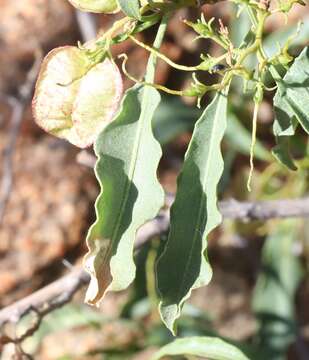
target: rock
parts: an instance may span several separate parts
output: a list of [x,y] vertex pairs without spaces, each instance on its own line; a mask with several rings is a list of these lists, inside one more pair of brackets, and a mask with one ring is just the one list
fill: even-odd
[[[57,261],[61,264],[61,260],[71,249],[84,242],[86,231],[91,221],[89,214],[93,209],[94,199],[97,193],[97,189],[92,171],[76,163],[76,150],[63,142],[51,137],[46,137],[35,139],[28,137],[22,137],[19,142],[14,157],[14,185],[5,212],[2,225],[0,229],[1,246],[0,251],[1,260],[0,265],[0,305],[4,306],[16,298],[10,293],[15,288],[23,288],[24,294],[19,293],[18,297],[26,295],[28,291],[34,291],[32,281],[37,273]],[[0,143],[5,144],[5,135],[0,132]]]
[[33,60],[34,54],[39,48],[48,48],[53,45],[66,43],[68,39],[66,37],[72,33],[72,28],[74,17],[73,7],[65,0],[32,0],[22,1],[0,0],[0,91],[15,90],[17,86],[21,84],[25,75],[25,67],[29,67]]

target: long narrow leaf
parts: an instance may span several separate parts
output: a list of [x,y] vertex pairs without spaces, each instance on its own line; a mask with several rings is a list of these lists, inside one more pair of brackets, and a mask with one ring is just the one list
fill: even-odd
[[178,339],[160,349],[157,353],[155,353],[151,360],[158,360],[162,358],[167,356],[182,355],[192,355],[201,357],[206,358],[210,360],[249,360],[247,356],[240,350],[236,346],[232,345],[227,342],[220,339],[221,338],[207,337],[189,337],[187,338]]
[[171,211],[171,228],[166,247],[157,264],[157,286],[161,298],[160,309],[162,319],[168,328],[175,334],[175,321],[179,316],[183,304],[190,295],[192,289],[205,285],[211,280],[212,272],[205,251],[207,244],[207,234],[221,222],[221,216],[217,207],[217,186],[223,171],[223,163],[220,146],[226,126],[227,98],[227,93],[218,93],[212,102],[206,109],[196,124],[189,147],[185,157],[184,165],[178,180],[178,187],[175,201]]
[[297,330],[295,318],[295,295],[303,275],[300,261],[293,253],[294,242],[297,236],[298,226],[298,222],[294,220],[287,220],[278,224],[274,233],[267,238],[262,251],[262,270],[258,278],[253,298],[253,307],[257,315],[259,326],[259,337],[257,346],[266,352],[265,358],[276,360],[282,360],[286,358],[286,352],[288,347],[295,339],[297,334]]
[[[126,288],[133,280],[135,276],[135,266],[133,258],[133,249],[136,232],[140,226],[157,214],[164,202],[164,195],[163,190],[157,179],[156,172],[162,151],[159,144],[153,135],[151,120],[160,100],[160,95],[154,88],[137,86],[127,92],[123,101],[121,109],[116,119],[100,135],[95,145],[95,150],[98,160],[96,167],[96,175],[101,186],[101,192],[96,203],[97,220],[90,230],[87,239],[89,251],[85,258],[85,266],[92,278],[86,296],[86,301],[91,304],[96,304],[101,300],[106,292],[111,290],[118,291]],[[155,59],[152,55],[148,64],[146,78],[147,83],[153,81],[155,65]],[[154,46],[158,46],[161,42],[166,26],[166,21],[162,20]]]

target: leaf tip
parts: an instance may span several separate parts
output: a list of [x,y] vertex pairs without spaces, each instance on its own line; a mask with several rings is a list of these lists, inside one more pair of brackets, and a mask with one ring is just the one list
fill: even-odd
[[272,150],[272,155],[283,165],[289,170],[292,171],[296,171],[299,169],[298,168],[295,164],[293,159],[290,154],[287,143],[285,147],[280,144],[279,142]]
[[88,238],[87,242],[88,242],[89,251],[85,256],[83,262],[83,266],[86,272],[88,272],[90,276],[90,281],[85,297],[85,302],[90,305],[99,306],[105,295],[112,279],[108,262],[106,260],[105,256],[107,247],[107,243],[99,239],[94,239]]
[[159,310],[161,318],[166,327],[169,329],[173,336],[177,336],[177,325],[176,320],[180,317],[180,313],[181,311],[178,305],[176,304],[164,305],[161,301],[159,305]]

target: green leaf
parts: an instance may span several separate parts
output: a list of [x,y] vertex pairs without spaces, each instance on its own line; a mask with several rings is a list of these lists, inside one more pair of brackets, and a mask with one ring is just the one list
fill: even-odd
[[236,346],[232,345],[227,342],[220,339],[221,338],[207,337],[190,337],[186,338],[178,339],[166,345],[162,348],[156,353],[154,355],[150,360],[158,360],[162,358],[167,356],[182,355],[191,355],[195,356],[204,357],[210,360],[250,360],[241,350],[239,350]]
[[[112,290],[117,291],[127,288],[135,276],[135,266],[133,258],[133,246],[138,228],[156,215],[164,203],[164,192],[157,179],[156,172],[162,151],[159,144],[153,135],[151,120],[160,100],[160,96],[155,88],[137,86],[127,91],[121,109],[115,120],[100,135],[95,145],[95,151],[98,158],[96,166],[96,175],[101,186],[101,192],[96,203],[97,220],[90,230],[87,239],[89,251],[85,258],[85,267],[92,277],[86,296],[86,301],[91,304],[96,304],[103,298],[105,293]],[[146,81],[151,83],[154,77],[155,63],[155,58],[151,56],[148,63]],[[164,18],[159,28],[154,46],[158,47],[161,42],[166,26],[166,18]]]
[[141,17],[139,9],[140,7],[139,0],[118,0],[119,5],[121,9],[126,15],[135,19],[139,20]]
[[[198,108],[186,105],[177,97],[164,96],[157,110],[153,120],[154,133],[161,145],[165,145],[182,133],[189,131],[193,128],[195,119],[200,116],[202,112]],[[240,121],[235,114],[229,109],[228,114],[227,127],[225,133],[224,138],[229,147],[245,155],[250,155],[251,138],[251,134]],[[271,161],[272,157],[269,150],[257,139],[254,150],[254,156],[258,159],[264,161]]]
[[[225,134],[225,140],[229,147],[230,148],[234,149],[243,154],[248,155],[250,154],[251,141],[251,134],[244,126],[236,116],[233,112],[229,111],[228,116],[227,126]],[[271,157],[270,153],[259,140],[257,140],[254,149],[254,154],[255,158],[264,161],[270,161]]]
[[288,347],[295,339],[297,332],[295,320],[295,295],[303,275],[300,261],[294,254],[294,245],[297,238],[298,222],[294,220],[286,220],[276,225],[275,232],[266,239],[262,252],[262,270],[258,278],[253,297],[253,308],[257,316],[259,323],[259,341],[256,345],[268,352],[268,356],[264,357],[275,360],[281,360],[285,359],[285,353]]
[[231,23],[231,39],[234,45],[238,47],[239,45],[243,44],[244,38],[248,36],[247,35],[250,31],[251,35],[252,33],[250,30],[251,24],[250,19],[245,11],[242,11],[239,15],[238,12],[239,8],[236,4],[232,4],[232,12],[235,19],[236,20]]
[[290,141],[289,137],[283,136],[277,138],[277,145],[272,149],[272,153],[275,158],[289,169],[295,171],[297,170],[297,167],[294,162],[290,153]]
[[84,11],[96,13],[114,13],[118,11],[119,10],[119,6],[118,5],[117,0],[68,0],[72,5],[82,11]]
[[212,102],[205,110],[196,124],[188,150],[185,156],[183,168],[179,177],[176,198],[171,211],[171,228],[167,243],[163,253],[157,262],[157,286],[161,298],[160,309],[161,317],[168,328],[175,334],[175,320],[179,317],[182,306],[189,297],[193,289],[206,285],[211,280],[212,272],[205,251],[207,244],[207,234],[221,222],[221,216],[217,207],[217,186],[223,171],[223,162],[220,147],[221,141],[226,127],[227,93],[218,93]]
[[280,161],[290,169],[295,170],[297,169],[289,152],[289,137],[294,135],[297,125],[300,124],[305,131],[309,134],[309,53],[309,47],[306,47],[296,59],[285,75],[283,80],[274,66],[270,68],[271,73],[278,86],[278,88],[274,98],[274,104],[275,118],[273,128],[274,134],[277,138],[277,143],[278,143],[273,152],[276,157]]
[[92,145],[100,132],[112,121],[119,104],[122,93],[122,78],[117,66],[107,58],[102,62],[95,64],[88,59],[87,52],[73,46],[64,46],[53,50],[46,56],[42,64],[36,85],[33,101],[33,113],[36,123],[46,131],[60,138],[64,138],[76,146],[83,148]]
[[153,123],[155,137],[157,138],[161,145],[165,145],[174,139],[179,135],[185,132],[193,130],[195,120],[200,116],[201,112],[197,107],[187,106],[177,97],[168,96],[164,96],[156,112]]
[[89,252],[86,259],[86,268],[90,271],[92,278],[86,298],[88,303],[96,303],[103,295],[106,290],[117,290],[125,289],[133,280],[135,276],[135,265],[133,259],[133,245],[137,229],[148,220],[155,216],[163,204],[163,190],[157,181],[156,170],[161,154],[161,148],[152,134],[151,121],[154,112],[160,101],[159,93],[153,88],[144,88],[139,86],[129,90],[124,98],[120,112],[113,123],[102,133],[95,145],[95,149],[98,159],[96,174],[102,188],[102,192],[96,203],[97,221],[90,230],[88,237]]
[[290,47],[293,48],[300,46],[304,46],[307,42],[309,37],[309,18],[308,16],[303,19],[303,23],[300,27],[298,32],[298,26],[297,24],[289,26],[285,26],[276,31],[272,32],[267,36],[265,38],[263,42],[263,47],[268,57],[271,57],[278,53],[279,46],[283,47],[290,37],[296,35],[292,42],[291,41]]
[[[296,59],[285,75],[283,79],[279,78],[276,74],[274,77],[278,87],[274,100],[274,104],[276,117],[274,125],[274,131],[276,136],[289,136],[294,134],[294,128],[293,119],[297,120],[306,132],[309,134],[309,47],[306,47]],[[274,76],[274,69],[272,66],[271,71]]]

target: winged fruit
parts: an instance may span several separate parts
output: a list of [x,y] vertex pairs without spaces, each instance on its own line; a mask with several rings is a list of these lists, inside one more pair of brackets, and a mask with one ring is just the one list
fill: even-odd
[[95,63],[90,59],[85,50],[72,46],[65,46],[53,50],[44,58],[36,85],[33,101],[33,113],[36,123],[46,131],[60,138],[63,138],[82,149],[93,144],[100,132],[112,121],[120,101],[123,87],[121,75],[118,68],[110,59],[106,58],[103,62]]

